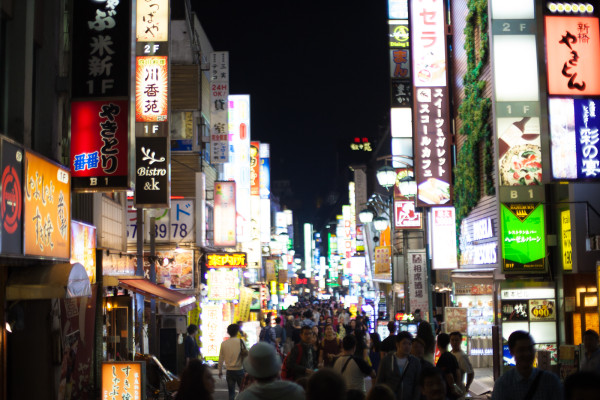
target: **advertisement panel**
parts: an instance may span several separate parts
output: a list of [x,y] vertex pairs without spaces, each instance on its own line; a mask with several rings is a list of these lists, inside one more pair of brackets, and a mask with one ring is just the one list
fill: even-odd
[[71,139],[70,154],[73,189],[102,189],[111,190],[127,188],[128,182],[128,100],[107,100],[105,101],[72,101],[71,106]]
[[[221,343],[224,339],[229,337],[226,333],[226,328],[230,321],[224,321],[223,310],[223,305],[219,304],[215,305],[211,304],[203,304],[201,317],[202,325],[201,329],[202,334],[201,341],[202,346],[201,353],[205,360],[218,361],[219,357]],[[229,308],[229,303],[225,305]]]
[[415,205],[414,201],[402,201],[394,200],[395,218],[395,227],[399,229],[422,229],[422,214],[416,211]]
[[445,312],[446,330],[448,332],[460,332],[467,335],[468,329],[468,309],[463,307],[444,307]]
[[221,164],[229,162],[229,138],[228,115],[229,77],[229,56],[228,52],[212,52],[210,56],[210,118],[211,124],[210,128],[211,160],[211,164]]
[[530,321],[556,321],[556,303],[554,299],[529,299],[529,309]]
[[129,97],[130,57],[130,27],[131,19],[129,2],[121,1],[113,1],[79,0],[73,3],[72,52],[72,98]]
[[137,5],[136,34],[136,38],[138,42],[161,42],[168,41],[169,27],[169,0],[155,0],[151,1],[136,1]]
[[545,16],[546,61],[548,80],[548,91],[550,95],[589,96],[595,96],[600,95],[600,77],[597,73],[597,68],[600,63],[600,31],[598,18],[591,16]]
[[2,139],[1,168],[2,168],[1,189],[2,197],[0,203],[0,216],[2,223],[0,234],[0,253],[5,254],[14,254],[19,255],[23,254],[23,155],[24,157],[23,148]]
[[416,309],[421,309],[421,315],[424,320],[428,320],[429,301],[428,294],[429,287],[427,269],[426,252],[424,248],[419,250],[407,250],[408,261],[407,265],[408,273],[409,302],[410,312],[413,313]]
[[217,181],[214,187],[214,245],[218,247],[233,247],[237,244],[236,237],[236,207],[235,203],[236,195],[236,186],[235,182],[229,181],[225,182]]
[[170,203],[170,171],[169,148],[169,137],[137,137],[135,140],[136,175],[135,180],[135,192],[134,203],[136,208],[156,208],[169,207]]
[[70,259],[70,237],[71,213],[70,176],[68,170],[26,150],[25,155],[25,171],[26,177],[24,211],[25,247],[24,251],[25,255],[31,255],[53,258]]
[[408,19],[408,0],[388,0],[388,11],[390,19]]
[[392,252],[391,250],[391,246],[379,246],[375,248],[374,253],[375,263],[374,274],[385,274],[389,275],[388,278],[391,278],[391,256]]
[[267,143],[260,143],[259,151],[260,159],[260,168],[259,172],[260,182],[260,195],[261,199],[269,199],[271,190],[270,175],[270,145]]
[[571,225],[571,217],[569,208],[560,212],[560,216],[561,244],[561,249],[563,268],[566,271],[571,271],[573,267],[572,256],[572,248]]
[[211,268],[245,268],[248,266],[246,253],[206,253],[206,267],[210,269]]
[[[147,209],[144,215],[145,237],[146,242],[150,242],[150,232],[151,218],[155,218],[155,223],[154,234],[156,243],[195,243],[195,231],[194,226],[195,222],[195,200],[187,199],[181,200],[171,200],[171,207],[166,209],[162,208],[157,208]],[[127,221],[127,237],[128,243],[136,243],[137,239],[137,217],[132,198],[127,198],[127,205],[128,210]]]
[[79,263],[83,265],[90,279],[91,284],[96,284],[96,250],[97,244],[96,239],[96,228],[91,225],[85,224],[81,222],[72,220],[71,223],[71,263]]
[[545,231],[544,208],[543,204],[531,203],[502,203],[501,209],[502,255],[502,273],[541,273],[546,272],[545,261],[546,248],[545,243]]
[[145,394],[145,362],[126,361],[122,362],[116,361],[102,362],[102,367],[101,372],[102,376],[101,397],[104,399],[111,397],[115,399],[142,399]]
[[432,210],[431,217],[432,257],[432,269],[454,269],[458,268],[457,261],[456,230],[455,207],[440,207]]
[[445,87],[447,82],[446,79],[446,49],[445,40],[446,36],[445,21],[444,2],[433,0],[411,1],[411,29],[413,56],[413,63],[414,83],[415,87]]
[[136,97],[135,101],[136,107],[136,122],[163,122],[167,121],[168,113],[168,56],[138,56],[136,59]]
[[523,186],[542,185],[542,166],[540,132],[540,121],[538,117],[521,117],[519,118],[497,118],[499,161],[500,185],[505,186]]
[[389,28],[389,48],[410,48],[410,43],[409,26],[407,20],[400,21],[396,20],[388,20]]
[[217,301],[239,300],[240,284],[239,273],[237,269],[209,269],[207,276],[208,294],[208,300]]
[[260,196],[260,142],[254,141],[250,143],[250,178],[251,192],[251,196]]
[[[155,266],[156,270],[156,280],[158,284],[162,284],[164,287],[172,289],[192,289],[194,286],[193,282],[195,261],[193,250],[180,250],[176,251],[156,251],[157,262]],[[150,270],[149,255],[144,260],[144,272],[145,278],[150,279]]]

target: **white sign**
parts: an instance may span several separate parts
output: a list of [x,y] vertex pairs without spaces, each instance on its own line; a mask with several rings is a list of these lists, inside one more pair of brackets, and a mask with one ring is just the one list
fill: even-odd
[[408,272],[408,281],[410,312],[420,309],[423,320],[428,320],[429,300],[429,287],[427,270],[426,253],[425,249],[418,250],[408,250],[407,253],[408,260],[407,264]]
[[211,164],[221,164],[229,162],[229,138],[228,115],[229,77],[229,56],[228,52],[215,52],[210,54],[210,72],[211,76],[210,87],[210,95],[211,105],[210,109],[211,125],[210,129],[211,145]]
[[432,209],[431,215],[432,255],[432,269],[457,269],[456,228],[455,211],[454,207],[439,207]]
[[445,27],[444,1],[431,0],[411,1],[412,10],[411,17],[411,32],[413,55],[413,65],[414,85],[417,87],[441,87],[446,86],[446,49],[445,40],[446,36]]
[[[195,242],[195,219],[194,200],[171,200],[171,209],[147,209],[145,213],[144,223],[145,241],[150,242],[150,218],[155,217],[155,239],[157,243],[167,243],[171,242],[180,243],[186,243]],[[132,200],[128,200],[127,239],[130,244],[136,243],[137,239],[137,215]]]

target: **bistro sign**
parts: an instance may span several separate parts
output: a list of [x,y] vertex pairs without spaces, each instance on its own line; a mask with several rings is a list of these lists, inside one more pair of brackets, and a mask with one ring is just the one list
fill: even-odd
[[169,205],[169,184],[170,176],[168,168],[169,164],[168,155],[169,139],[165,137],[138,137],[136,140],[136,176],[135,207],[157,208],[156,205]]

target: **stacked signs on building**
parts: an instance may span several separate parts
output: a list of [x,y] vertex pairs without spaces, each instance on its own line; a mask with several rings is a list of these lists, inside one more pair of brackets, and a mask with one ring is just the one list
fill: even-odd
[[90,0],[82,0],[74,3],[72,73],[71,134],[70,167],[72,174],[74,190],[106,190],[125,189],[129,186],[128,175],[128,144],[130,53],[129,43],[130,23],[130,6],[128,2],[122,1],[101,2]]
[[[491,4],[492,26],[493,61],[495,121],[498,148],[499,193],[502,204],[501,209],[502,269],[504,273],[536,272],[544,272],[544,252],[532,259],[520,257],[520,254],[532,253],[538,254],[538,247],[544,244],[544,222],[543,207],[536,204],[544,201],[544,191],[542,183],[542,172],[539,83],[536,38],[535,2],[533,0],[521,1],[518,7],[514,7],[514,3],[501,0],[493,0]],[[528,220],[527,227],[518,229],[514,227],[516,215]],[[527,219],[528,214],[535,210],[536,217],[539,212],[541,217]],[[514,62],[514,54],[519,54],[519,62]]]
[[150,2],[137,0],[135,87],[135,115],[136,121],[135,132],[136,136],[135,145],[135,208],[151,208],[170,207],[170,155],[168,95],[169,87],[169,51],[168,47],[169,19],[169,0],[157,0]]
[[210,55],[210,118],[211,127],[210,132],[211,156],[211,164],[221,164],[229,162],[229,149],[228,112],[229,78],[229,56],[228,52],[213,52]]

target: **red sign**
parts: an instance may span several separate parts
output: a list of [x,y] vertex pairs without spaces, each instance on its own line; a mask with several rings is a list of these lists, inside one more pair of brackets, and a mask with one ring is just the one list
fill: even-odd
[[296,284],[299,285],[301,284],[306,285],[308,284],[308,279],[306,278],[296,278]]
[[251,194],[253,196],[260,196],[260,155],[259,157],[260,142],[251,142],[250,147],[250,172]]
[[127,188],[128,166],[128,102],[124,100],[112,100],[108,99],[103,101],[76,101],[71,104],[71,168],[74,188],[90,189]]
[[414,201],[394,201],[395,217],[395,228],[405,229],[414,228],[420,229],[422,225],[421,213],[416,212],[415,205]]

